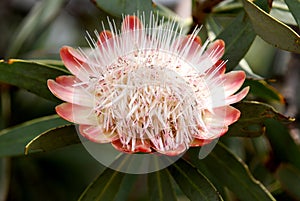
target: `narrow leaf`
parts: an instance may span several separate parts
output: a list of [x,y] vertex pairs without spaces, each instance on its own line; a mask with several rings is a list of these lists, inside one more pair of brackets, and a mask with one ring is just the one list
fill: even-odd
[[258,35],[264,40],[269,43],[281,49],[296,53],[300,53],[300,36],[288,26],[274,18],[250,1],[248,0],[243,0],[244,5],[244,9],[248,15],[251,21],[253,28]]
[[274,0],[266,0],[268,1],[264,0],[256,0],[252,2],[263,10],[268,13],[270,12],[270,7],[272,7],[272,1]]
[[35,63],[37,63],[49,66],[56,67],[60,68],[62,71],[66,71],[66,73],[70,73],[69,72],[66,68],[61,60],[52,60],[42,59],[38,60],[40,59],[37,59],[33,60],[29,60]]
[[183,160],[184,159],[179,159],[177,162],[172,165],[168,167],[168,169],[179,186],[189,199],[195,201],[206,201],[223,200],[220,196],[216,189],[208,179],[194,167],[189,163]]
[[19,125],[12,128],[8,128],[1,131],[0,132],[0,157],[7,156],[13,156],[20,155],[24,154],[24,150],[26,145],[27,144],[34,138],[40,134],[50,129],[64,125],[68,124],[70,123],[62,119],[56,115],[51,115],[53,116],[48,116],[32,120]]
[[245,86],[250,86],[250,93],[254,95],[256,97],[262,99],[266,101],[277,101],[282,104],[286,103],[285,102],[283,95],[276,89],[267,83],[267,82],[263,80],[249,79],[249,78],[245,80],[244,85]]
[[54,79],[59,75],[70,74],[63,67],[59,67],[45,64],[37,62],[21,60],[12,59],[7,62],[0,61],[0,81],[6,83],[25,89],[42,97],[52,101],[61,102],[57,98],[53,96],[47,87],[47,80],[51,78]]
[[[242,59],[239,64],[235,69],[236,70],[241,70],[245,71],[246,75],[247,78],[260,79],[260,80],[264,78],[259,75],[253,72],[253,71],[246,60],[244,59]],[[251,88],[250,89],[251,91]]]
[[284,123],[288,123],[294,121],[294,119],[292,118],[286,117],[278,112],[272,107],[266,104],[258,102],[252,101],[246,101],[235,104],[234,107],[240,110],[241,114],[240,119],[235,123],[230,126],[228,131],[225,136],[232,137],[230,136],[241,137],[257,137],[265,133],[265,127],[264,120],[271,118],[279,121]]
[[205,158],[201,160],[198,160],[199,148],[193,148],[189,150],[185,156],[185,159],[189,161],[194,165],[210,179],[210,180],[227,187],[229,189],[241,200],[246,201],[273,201],[275,200],[272,196],[260,182],[253,177],[248,168],[246,164],[239,158],[231,152],[222,144],[218,143],[210,154]]
[[273,0],[272,9],[271,15],[275,18],[286,24],[290,26],[297,26],[297,23],[295,19],[284,1],[274,1]]
[[10,44],[7,57],[16,57],[22,48],[27,48],[33,45],[32,43],[36,40],[39,35],[40,37],[42,30],[43,32],[48,25],[53,21],[58,14],[61,9],[65,4],[65,0],[46,0],[39,2],[37,2],[30,12],[28,16],[24,19],[19,28],[15,33],[17,33],[13,37],[12,43]]
[[[145,14],[146,18],[151,13],[149,12],[154,12],[152,13],[158,12],[157,14],[160,16],[171,17],[176,14],[171,10],[164,6],[159,4],[157,4],[150,0],[144,1],[146,0],[124,0],[120,2],[120,0],[113,0],[109,1],[101,0],[92,0],[97,7],[104,11],[108,14],[114,17],[120,18],[123,15],[141,14]],[[145,18],[146,22],[149,19]]]
[[286,3],[289,9],[296,21],[299,27],[300,27],[300,1],[298,0],[285,0]]
[[163,169],[163,170],[158,171],[148,174],[148,184],[149,200],[154,201],[175,201],[177,200],[176,197],[174,190],[174,188],[172,188],[171,178],[170,174],[167,169]]
[[300,148],[294,141],[291,137],[289,131],[287,127],[276,120],[272,119],[269,119],[265,120],[265,122],[266,127],[267,125],[266,134],[271,144],[274,155],[278,161],[286,162],[290,162],[291,163],[300,170]]
[[48,151],[63,147],[70,145],[79,143],[81,142],[78,136],[74,125],[65,125],[63,126],[51,129],[39,135],[33,139],[26,145],[25,150],[25,154],[28,154],[32,152],[43,151]]
[[244,12],[241,12],[217,37],[217,38],[223,39],[226,45],[225,48],[225,53],[223,56],[223,60],[228,60],[226,64],[227,70],[229,71],[235,68],[248,51],[254,40],[256,35],[247,16]]
[[[119,201],[130,200],[127,198],[131,195],[132,191],[132,189],[138,177],[138,175],[136,174],[125,174],[124,178],[123,179],[118,192],[116,196],[115,197],[114,201]],[[134,190],[133,192],[135,192],[135,188]]]
[[93,1],[98,7],[111,15],[116,17],[120,17],[123,14],[136,14],[137,11],[141,12],[139,13],[145,12],[149,12],[153,9],[155,8],[155,4],[148,0],[147,1],[143,0],[122,0],[124,1],[116,0],[109,0],[111,1],[103,0],[93,0]]
[[[117,0],[109,0],[111,1],[103,0],[92,0],[97,7],[111,17],[119,21],[123,15],[143,15],[145,19],[143,19],[146,24],[149,23],[150,13],[153,13],[157,17],[161,19],[164,18],[164,21],[167,22],[167,18],[173,20],[183,28],[183,33],[188,32],[191,24],[191,19],[184,19],[177,15],[177,14],[167,7],[159,4],[154,3],[154,1],[148,0],[121,0],[123,1]],[[105,19],[103,19],[103,20],[105,24]]]
[[283,189],[289,194],[297,200],[300,200],[300,193],[299,189],[300,185],[300,170],[289,164],[281,164],[276,173],[276,175]]
[[[120,187],[122,182],[125,175],[126,174],[116,171],[115,171],[109,168],[106,168],[104,172],[89,185],[80,197],[78,201],[113,201],[116,197],[117,193],[120,191]],[[121,161],[125,159],[123,158],[122,157]],[[122,165],[122,162],[119,164]]]

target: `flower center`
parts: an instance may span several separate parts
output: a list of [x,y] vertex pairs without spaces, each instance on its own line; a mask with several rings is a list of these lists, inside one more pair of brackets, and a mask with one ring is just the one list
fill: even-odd
[[170,150],[175,149],[183,143],[187,148],[195,136],[199,136],[205,128],[202,117],[202,113],[205,108],[205,97],[209,95],[205,82],[190,65],[173,55],[163,52],[149,50],[145,50],[127,55],[119,59],[106,69],[102,77],[95,86],[95,111],[98,116],[98,121],[106,130],[118,136],[123,144],[129,144],[132,139],[137,139],[150,141],[154,146],[160,149]]

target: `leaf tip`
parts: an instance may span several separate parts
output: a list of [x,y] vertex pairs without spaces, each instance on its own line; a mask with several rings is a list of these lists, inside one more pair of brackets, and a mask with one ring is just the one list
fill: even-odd
[[6,62],[9,64],[12,64],[16,61],[14,59],[10,59]]
[[28,155],[29,153],[29,149],[28,145],[26,145],[24,151],[24,155]]

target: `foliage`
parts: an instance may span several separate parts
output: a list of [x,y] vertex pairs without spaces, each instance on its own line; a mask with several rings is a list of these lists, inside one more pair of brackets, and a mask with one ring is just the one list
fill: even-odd
[[[205,1],[191,0],[193,20],[180,18],[175,12],[165,6],[156,4],[150,0],[135,0],[113,1],[103,0],[81,1],[83,10],[75,2],[44,0],[33,7],[22,22],[14,30],[15,34],[4,34],[12,41],[1,52],[4,59],[0,61],[1,105],[0,155],[2,158],[1,169],[5,170],[11,167],[12,181],[10,175],[4,171],[0,177],[0,198],[6,196],[11,200],[40,200],[31,187],[21,191],[21,186],[17,185],[18,181],[24,179],[19,170],[33,174],[26,178],[32,178],[40,160],[48,153],[58,162],[74,160],[80,163],[90,156],[77,154],[76,150],[80,141],[77,135],[75,126],[53,114],[53,105],[61,102],[51,94],[46,85],[47,80],[69,73],[57,56],[58,49],[53,56],[49,42],[51,35],[51,29],[56,29],[59,22],[64,26],[63,17],[67,11],[74,13],[68,17],[69,22],[78,22],[88,29],[108,17],[119,22],[123,14],[144,13],[158,13],[159,17],[170,18],[177,16],[177,21],[187,33],[199,22],[204,23],[200,34],[209,36],[210,41],[220,37],[226,44],[224,58],[227,62],[227,71],[242,69],[252,74],[243,85],[252,87],[247,100],[234,106],[240,110],[242,115],[238,122],[230,126],[228,133],[220,139],[215,148],[203,159],[198,159],[199,148],[192,148],[186,152],[184,156],[165,169],[145,175],[132,175],[97,166],[92,163],[80,170],[81,176],[74,174],[73,166],[64,163],[63,173],[52,172],[57,181],[50,181],[56,192],[51,195],[46,190],[43,195],[55,200],[68,200],[75,197],[79,200],[190,200],[243,200],[247,201],[282,200],[300,200],[299,190],[300,182],[300,157],[299,134],[295,133],[299,126],[294,118],[286,116],[285,107],[289,107],[281,91],[280,83],[273,85],[268,78],[274,78],[275,66],[265,66],[262,61],[260,68],[265,68],[268,72],[265,79],[253,73],[251,67],[246,69],[244,63],[251,62],[247,56],[248,51],[263,51],[253,49],[255,38],[259,37],[272,46],[272,51],[287,50],[299,63],[300,43],[299,29],[300,23],[300,0],[261,0]],[[60,175],[66,185],[72,184],[77,179],[81,178],[85,183],[78,184],[76,193],[62,190],[64,186],[59,189]],[[36,117],[29,116],[36,106],[26,99],[35,100],[42,105],[43,110],[35,111]],[[47,189],[47,171],[51,171],[51,165],[43,173],[35,175],[40,178]],[[66,26],[69,32],[63,34],[68,35],[82,32],[82,28]],[[20,124],[19,116],[24,112],[28,114],[26,121]],[[297,110],[292,115],[299,115],[299,103],[290,102]],[[64,150],[71,150],[69,155],[60,158],[58,153],[64,153]],[[81,186],[97,175],[93,182],[86,186]],[[71,43],[81,46],[81,41],[76,39]],[[30,186],[31,181],[20,181]],[[29,164],[23,161],[34,161],[37,163]],[[285,71],[292,71],[296,68],[289,68]],[[297,89],[293,84],[290,88]]]

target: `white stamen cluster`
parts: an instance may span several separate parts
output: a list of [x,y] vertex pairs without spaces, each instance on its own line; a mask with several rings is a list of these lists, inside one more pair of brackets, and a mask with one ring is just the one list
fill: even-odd
[[[181,48],[180,29],[170,22],[165,29],[158,29],[158,21],[150,22],[149,28],[121,33],[101,45],[106,47],[104,51],[94,43],[95,48],[90,55],[86,55],[90,67],[96,76],[88,79],[83,85],[88,85],[87,92],[94,95],[94,112],[97,116],[99,126],[102,126],[105,131],[113,136],[117,135],[123,145],[134,149],[136,140],[141,140],[141,142],[150,141],[154,147],[160,150],[176,150],[180,144],[188,148],[194,137],[202,136],[207,131],[203,118],[203,110],[211,110],[211,93],[206,81],[203,77],[203,73],[215,63],[217,56],[221,50],[217,50],[208,55],[202,55],[208,43],[201,47],[197,45],[197,55],[188,55],[194,38],[190,38],[185,45]],[[111,25],[111,31],[115,30],[115,26]],[[200,30],[195,30],[194,36]]]

